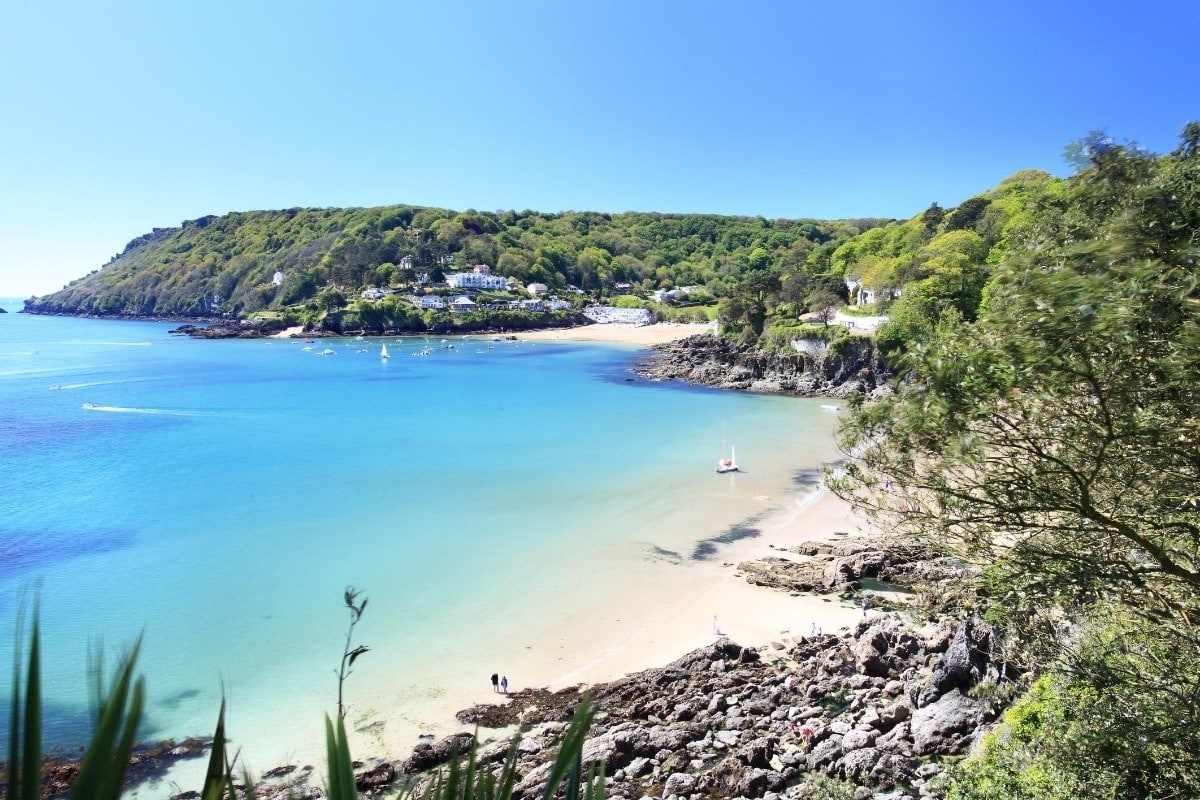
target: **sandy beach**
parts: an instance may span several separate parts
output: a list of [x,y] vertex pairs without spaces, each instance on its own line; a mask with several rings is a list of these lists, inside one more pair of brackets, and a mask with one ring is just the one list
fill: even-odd
[[611,323],[533,331],[527,331],[517,334],[519,339],[534,341],[586,341],[640,345],[648,345],[659,344],[684,338],[693,335],[712,332],[712,326],[707,324],[663,323],[651,325],[626,325]]
[[779,551],[805,541],[829,538],[841,533],[864,534],[870,531],[866,520],[839,498],[824,490],[800,507],[801,499],[794,496],[762,524],[763,535],[724,547],[712,563],[660,576],[651,595],[614,593],[601,608],[590,610],[583,619],[572,620],[538,642],[538,652],[559,650],[579,656],[573,663],[547,662],[532,658],[526,663],[513,665],[528,677],[526,685],[547,685],[552,688],[608,681],[639,670],[661,666],[690,651],[715,641],[714,629],[744,646],[761,646],[785,637],[810,633],[814,625],[829,633],[855,623],[862,610],[830,598],[811,595],[793,596],[783,592],[750,585],[735,574],[737,563],[769,556],[787,556]]
[[[713,326],[706,324],[690,324],[662,323],[651,325],[626,325],[611,323],[521,332],[516,334],[520,340],[537,341],[584,341],[641,345],[653,345],[685,338],[692,335],[711,332]],[[275,334],[272,338],[296,338],[304,335],[303,326],[295,326]]]

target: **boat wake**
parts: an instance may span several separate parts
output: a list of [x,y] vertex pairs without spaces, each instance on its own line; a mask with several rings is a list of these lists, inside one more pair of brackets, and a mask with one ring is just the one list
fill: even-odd
[[155,415],[187,417],[204,416],[213,416],[212,412],[130,407],[108,406],[91,403],[83,403],[82,410],[111,413],[123,413]]
[[53,390],[72,390],[96,386],[109,385],[138,382],[142,382],[148,379],[120,379],[118,380],[111,380],[95,381],[66,384],[55,384],[50,387]]

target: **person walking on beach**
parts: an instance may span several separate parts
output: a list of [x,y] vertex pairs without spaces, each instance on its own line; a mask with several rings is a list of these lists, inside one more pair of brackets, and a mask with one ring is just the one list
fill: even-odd
[[508,695],[508,681],[506,676],[503,676],[500,681],[500,685],[501,693]]
[[498,691],[498,683],[499,677],[497,673],[493,673],[491,676],[491,682],[493,687],[493,691],[496,692]]

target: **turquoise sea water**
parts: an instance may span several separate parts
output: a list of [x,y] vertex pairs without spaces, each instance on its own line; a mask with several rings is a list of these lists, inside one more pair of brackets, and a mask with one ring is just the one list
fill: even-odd
[[[628,380],[638,349],[590,344],[471,341],[387,338],[391,360],[379,359],[379,341],[323,340],[307,351],[302,340],[198,341],[168,335],[171,324],[51,318],[0,314],[0,622],[10,631],[22,597],[41,597],[48,744],[71,747],[86,735],[88,643],[114,656],[140,636],[150,707],[144,738],[210,733],[223,688],[230,697],[233,737],[273,737],[284,751],[304,750],[321,736],[321,714],[336,709],[335,669],[346,633],[342,589],[354,583],[371,599],[357,636],[373,648],[357,665],[347,692],[363,708],[402,709],[478,672],[481,685],[509,647],[532,647],[542,626],[581,603],[604,603],[609,571],[636,565],[652,570],[688,569],[710,540],[753,526],[768,497],[812,478],[812,469],[836,456],[831,437],[834,418],[813,401],[755,396]],[[734,443],[745,474],[716,476],[723,432]],[[0,666],[12,663],[12,636],[0,635]],[[261,768],[284,757],[274,751],[253,762]]]

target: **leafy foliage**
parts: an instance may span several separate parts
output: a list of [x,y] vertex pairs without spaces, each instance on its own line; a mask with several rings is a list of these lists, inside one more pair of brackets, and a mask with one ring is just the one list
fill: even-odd
[[[843,445],[863,457],[848,469],[836,489],[887,518],[896,531],[984,565],[990,615],[1009,622],[1030,668],[1052,667],[1062,678],[1060,698],[1071,722],[1106,731],[1105,736],[1074,737],[1088,746],[1048,751],[1056,770],[1080,778],[1105,766],[1110,784],[1126,787],[1113,796],[1158,797],[1200,795],[1200,762],[1178,754],[1200,752],[1200,718],[1187,710],[1200,702],[1193,665],[1200,662],[1200,639],[1193,628],[1200,609],[1200,408],[1194,394],[1200,353],[1200,161],[1188,145],[1165,157],[1115,145],[1093,148],[1090,166],[1041,200],[1023,231],[1025,245],[996,265],[974,323],[957,308],[946,309],[904,358],[907,380],[895,397],[857,411],[843,433]],[[881,490],[891,480],[899,491]]]
[[849,223],[783,220],[705,215],[565,213],[452,211],[410,205],[360,209],[298,209],[244,212],[187,221],[177,228],[157,229],[133,241],[101,269],[29,304],[31,311],[170,316],[250,315],[255,312],[315,302],[322,310],[345,308],[347,298],[368,285],[408,285],[421,273],[438,282],[446,271],[482,262],[522,284],[541,282],[558,291],[573,285],[592,295],[607,293],[618,282],[634,283],[643,290],[687,285],[706,286],[715,297],[730,293],[744,271],[821,270],[813,256],[819,245],[858,233]]

